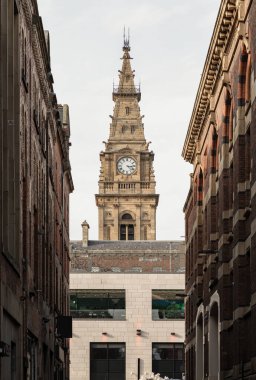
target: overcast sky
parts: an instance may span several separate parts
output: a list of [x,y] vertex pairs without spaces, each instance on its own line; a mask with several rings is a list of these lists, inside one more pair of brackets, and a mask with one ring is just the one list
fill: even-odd
[[99,154],[104,148],[102,141],[108,139],[110,122],[109,115],[113,113],[112,90],[113,79],[118,84],[118,71],[121,67],[123,32],[124,25],[130,28],[130,39],[132,62],[132,67],[135,71],[135,81],[141,84],[142,99],[140,103],[141,113],[145,115],[144,122],[145,136],[148,141],[152,141],[151,148],[155,154],[154,166],[157,184],[157,191],[160,195],[159,205],[157,211],[157,239],[163,240],[182,239],[184,232],[184,217],[182,209],[189,189],[189,174],[192,170],[192,166],[180,157],[196,94],[219,6],[221,0],[53,0],[38,0],[39,12],[43,19],[44,29],[50,30],[51,48],[51,63],[55,90],[59,103],[68,104],[70,108],[71,130],[71,159],[72,173],[75,189],[70,201],[70,239],[81,239],[81,223],[86,219],[90,226],[90,239],[98,239],[98,212],[95,202],[94,194],[98,192],[98,181],[100,165]]

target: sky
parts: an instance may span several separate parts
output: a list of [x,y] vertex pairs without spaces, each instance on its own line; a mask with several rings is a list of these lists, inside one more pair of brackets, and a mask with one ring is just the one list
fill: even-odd
[[180,240],[184,238],[184,219],[183,208],[190,185],[189,173],[193,171],[192,165],[184,161],[181,154],[209,44],[221,0],[44,0],[38,0],[39,12],[43,20],[44,29],[50,31],[51,55],[51,66],[54,79],[54,89],[57,95],[58,103],[68,104],[70,109],[71,131],[71,140],[70,157],[75,190],[70,197],[70,239],[74,240],[82,238],[81,223],[86,219],[90,226],[90,239],[98,239],[98,212],[95,202],[95,195],[98,191],[98,184],[100,164],[99,154],[104,148],[102,141],[106,141],[109,136],[110,115],[113,111],[112,91],[113,81],[118,84],[118,71],[122,65],[123,27],[130,28],[130,41],[132,61],[132,67],[135,71],[135,83],[141,83],[142,99],[140,103],[141,114],[145,115],[144,122],[145,136],[155,154],[154,167],[157,185],[157,192],[160,196],[157,212],[157,240]]

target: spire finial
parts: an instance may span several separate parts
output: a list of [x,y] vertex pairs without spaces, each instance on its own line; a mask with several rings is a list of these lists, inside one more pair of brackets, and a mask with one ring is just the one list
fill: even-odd
[[129,51],[130,49],[130,44],[129,46],[130,38],[130,32],[128,27],[128,36],[126,36],[126,32],[125,27],[124,25],[124,32],[123,37],[124,43],[123,50],[125,51]]

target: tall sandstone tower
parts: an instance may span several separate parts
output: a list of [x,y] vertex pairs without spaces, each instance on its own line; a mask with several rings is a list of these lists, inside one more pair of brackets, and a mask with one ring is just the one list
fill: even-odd
[[156,208],[158,203],[159,195],[155,193],[155,179],[153,167],[154,153],[148,149],[149,145],[144,136],[144,127],[140,110],[139,103],[141,96],[140,87],[134,85],[134,71],[131,66],[129,39],[124,39],[122,70],[119,73],[119,85],[113,87],[113,99],[115,103],[110,130],[109,138],[105,145],[105,150],[100,153],[101,167],[99,181],[99,192],[96,196],[96,202],[99,212],[99,240],[156,240]]

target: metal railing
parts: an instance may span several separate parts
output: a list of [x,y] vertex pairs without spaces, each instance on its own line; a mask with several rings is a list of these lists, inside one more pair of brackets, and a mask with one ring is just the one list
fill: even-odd
[[113,94],[123,94],[125,95],[140,94],[140,87],[139,85],[135,86],[116,86],[114,84],[113,89]]

